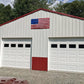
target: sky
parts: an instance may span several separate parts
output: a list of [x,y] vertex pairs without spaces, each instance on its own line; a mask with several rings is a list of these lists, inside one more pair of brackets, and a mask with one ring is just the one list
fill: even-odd
[[61,2],[59,1],[62,1],[64,3],[71,2],[75,0],[57,0],[55,2],[55,3],[48,7],[53,8],[55,6],[57,6],[55,5]]
[[[6,5],[10,4],[12,7],[12,5],[14,1],[15,0],[0,0],[0,3],[2,3]],[[52,5],[55,5],[61,1],[64,3],[69,2],[75,1],[73,0],[56,0],[55,4]]]
[[10,4],[12,7],[12,5],[14,1],[15,0],[0,0],[0,3],[4,3],[2,4],[6,5]]

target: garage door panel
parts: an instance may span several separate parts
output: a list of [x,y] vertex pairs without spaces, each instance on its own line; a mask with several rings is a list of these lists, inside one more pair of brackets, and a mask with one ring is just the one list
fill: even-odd
[[77,69],[77,66],[75,64],[71,65],[66,63],[59,63],[61,64],[56,64],[55,66],[53,65],[49,67],[54,68],[49,70],[59,70],[57,69],[61,70],[62,70],[62,69],[71,71],[72,69],[72,71]]
[[[16,62],[14,63],[18,62],[22,62],[21,60],[18,61],[16,58],[16,60],[10,59],[9,60],[5,59],[3,61],[7,62],[5,61],[11,62],[9,61],[14,62]],[[23,61],[25,64],[27,62],[28,63],[31,61],[26,60],[24,61]]]
[[[58,62],[58,61],[62,62],[66,61],[67,62],[72,62],[70,61],[75,62],[79,61],[78,60],[73,58],[52,58],[51,61],[54,62]],[[82,58],[81,61],[83,60]]]
[[[79,48],[80,43],[81,44],[84,44],[84,39],[49,39],[49,41],[48,48],[49,46],[48,51],[49,51],[48,56],[49,54],[48,59],[48,70],[61,70],[68,71],[66,70],[71,71],[77,71],[75,70],[80,71],[84,71],[84,68],[81,67],[84,67],[84,48]],[[61,48],[60,45],[60,44],[64,44],[67,46],[65,48]],[[57,44],[57,48],[54,48],[50,46],[53,44]],[[77,67],[80,66],[80,68]]]
[[79,62],[71,61],[73,62],[69,61],[64,61],[66,62],[60,61],[54,61],[49,63],[53,63],[51,64],[55,66],[56,65],[60,65],[61,64],[66,65],[64,64],[71,66],[71,65],[75,65],[79,63],[80,64]]
[[13,59],[15,58],[19,60],[20,58],[23,59],[21,58],[25,59],[28,59],[30,57],[27,57],[31,55],[29,54],[25,54],[21,56],[20,54],[18,55],[14,54],[16,53],[11,53],[15,55],[14,56],[9,53],[10,54],[4,54],[5,56],[4,60],[6,58],[7,59],[8,58],[9,60],[8,55],[12,55],[9,57]]
[[[20,68],[24,67],[25,68],[30,68],[30,67],[28,63],[28,62],[23,63],[25,64],[21,64],[22,62],[9,61],[6,61],[3,63],[3,67],[15,67]],[[10,65],[12,66],[9,66]],[[28,67],[28,66],[29,66],[29,67]]]
[[[67,66],[61,65],[57,65],[54,67],[53,65],[53,68],[52,66],[53,70],[58,70],[61,71],[59,70],[64,71],[77,71],[77,66],[71,66],[65,65]],[[51,68],[51,70],[52,70],[52,69]]]
[[[3,59],[2,64],[2,66],[12,67],[17,66],[23,68],[28,67],[26,68],[31,68],[30,65],[31,67],[30,63],[31,65],[30,61],[31,63],[31,47],[26,47],[26,44],[30,44],[31,46],[31,39],[2,39],[3,41],[3,54],[2,52],[3,56],[2,61]],[[4,47],[4,44],[9,44],[9,47]],[[13,47],[11,46],[11,44],[15,44],[17,46]],[[19,47],[18,45],[21,44],[23,45]],[[27,63],[29,64],[26,64]]]
[[50,66],[53,67],[55,68],[57,66],[61,66],[58,68],[63,68],[63,66],[67,68],[66,69],[69,67],[74,67],[72,66],[77,67],[75,64],[75,63],[71,65],[72,64],[67,63],[69,64],[65,63],[62,63],[58,64],[58,62],[55,66],[55,67],[53,66],[55,65]]
[[82,56],[84,56],[84,50],[80,51],[79,50],[79,55]]

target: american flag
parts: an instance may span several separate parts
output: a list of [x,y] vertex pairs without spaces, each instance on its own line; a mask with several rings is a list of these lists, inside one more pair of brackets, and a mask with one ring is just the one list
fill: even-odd
[[37,19],[31,19],[31,29],[48,29],[50,24],[50,18],[41,18]]

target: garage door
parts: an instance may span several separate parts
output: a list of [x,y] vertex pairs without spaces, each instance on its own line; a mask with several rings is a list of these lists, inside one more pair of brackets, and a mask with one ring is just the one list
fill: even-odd
[[48,50],[49,54],[48,52],[48,70],[54,70],[69,71],[77,71],[82,72],[83,71],[84,73],[84,39],[78,39],[74,38],[76,39],[49,39],[49,41],[48,48],[49,46]]
[[26,68],[31,68],[31,39],[2,39],[3,44],[2,42],[3,49],[2,54],[2,66],[7,67],[11,67]]

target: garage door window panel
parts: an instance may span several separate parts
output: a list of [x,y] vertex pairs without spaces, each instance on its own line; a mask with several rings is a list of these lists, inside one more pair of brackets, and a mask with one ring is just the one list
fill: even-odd
[[84,48],[84,44],[79,44],[79,48]]
[[51,48],[57,48],[57,44],[51,44]]
[[23,44],[18,44],[18,47],[21,47],[19,48],[23,47]]
[[11,44],[11,47],[16,47],[16,44]]
[[4,44],[4,47],[9,47],[9,44]]
[[66,44],[60,44],[60,48],[66,48]]
[[26,49],[27,48],[30,48],[32,46],[29,44],[25,44]]
[[69,44],[69,48],[76,48],[76,44]]

